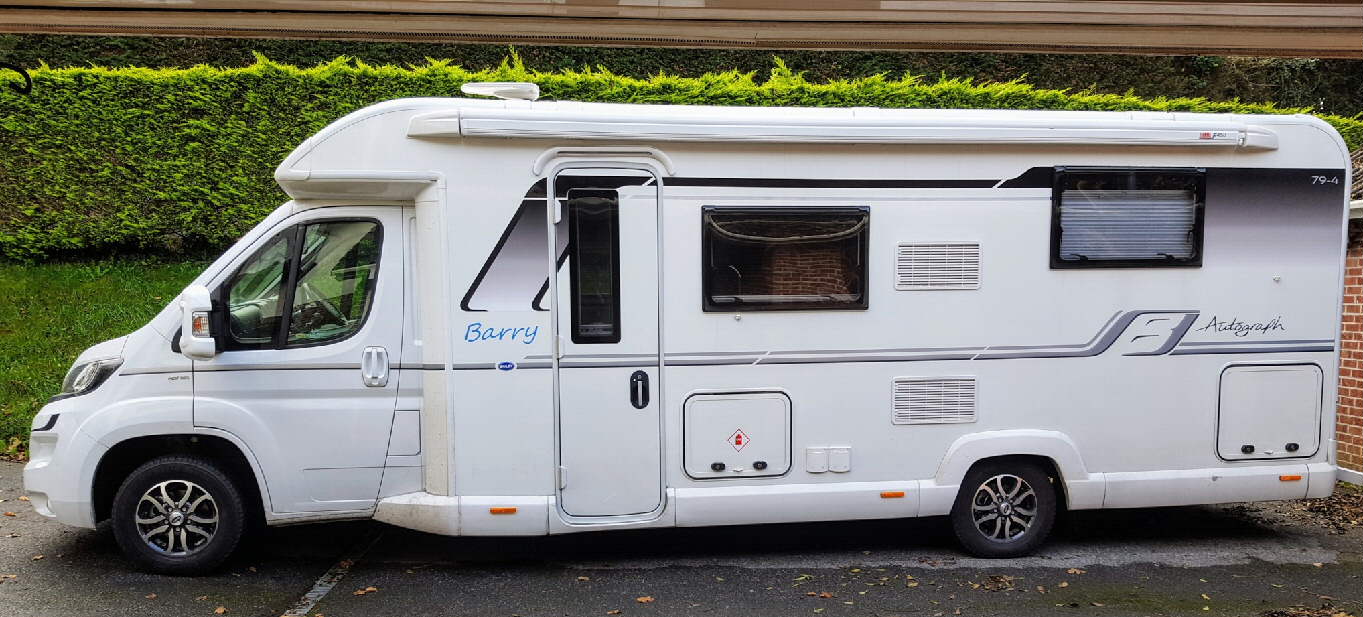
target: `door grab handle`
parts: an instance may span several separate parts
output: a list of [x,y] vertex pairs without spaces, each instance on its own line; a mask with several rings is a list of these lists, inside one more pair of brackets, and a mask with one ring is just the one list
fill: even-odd
[[630,376],[630,394],[632,406],[638,409],[643,409],[649,405],[649,380],[648,375],[645,371],[637,370]]
[[370,346],[363,349],[361,367],[363,384],[367,387],[384,387],[388,384],[389,368],[389,359],[385,348],[378,346]]

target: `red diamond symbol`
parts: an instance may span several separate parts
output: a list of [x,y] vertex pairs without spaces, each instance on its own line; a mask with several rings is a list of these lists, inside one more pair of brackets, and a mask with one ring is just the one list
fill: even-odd
[[738,452],[744,449],[749,443],[750,439],[742,429],[738,429],[728,437],[728,443]]

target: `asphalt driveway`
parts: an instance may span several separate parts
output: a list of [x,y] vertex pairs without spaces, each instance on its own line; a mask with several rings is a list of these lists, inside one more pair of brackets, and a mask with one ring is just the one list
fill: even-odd
[[539,538],[444,538],[367,522],[273,528],[244,548],[218,575],[199,578],[166,577],[131,571],[107,530],[76,530],[46,521],[19,499],[20,465],[0,461],[0,514],[0,552],[0,616],[171,615],[397,615],[491,615],[529,617],[543,615],[1072,615],[1363,615],[1363,520],[1307,510],[1299,503],[1072,513],[1042,554],[1021,560],[993,561],[963,557],[954,547],[944,519],[615,532]]

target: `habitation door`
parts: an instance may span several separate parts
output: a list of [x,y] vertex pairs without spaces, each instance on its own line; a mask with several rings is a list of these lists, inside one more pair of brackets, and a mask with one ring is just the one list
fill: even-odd
[[546,293],[552,300],[557,338],[555,374],[559,445],[559,495],[562,511],[569,516],[591,517],[644,515],[662,506],[660,415],[662,395],[659,346],[658,189],[653,175],[632,169],[563,169],[551,178],[550,225],[556,273]]

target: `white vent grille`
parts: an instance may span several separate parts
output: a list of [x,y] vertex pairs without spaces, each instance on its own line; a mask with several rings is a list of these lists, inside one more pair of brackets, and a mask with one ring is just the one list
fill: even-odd
[[980,289],[980,247],[979,243],[954,242],[950,243],[906,243],[898,245],[896,257],[896,290],[945,290]]
[[927,424],[970,423],[976,421],[976,379],[972,377],[941,377],[937,378],[897,378],[893,384],[893,424]]

